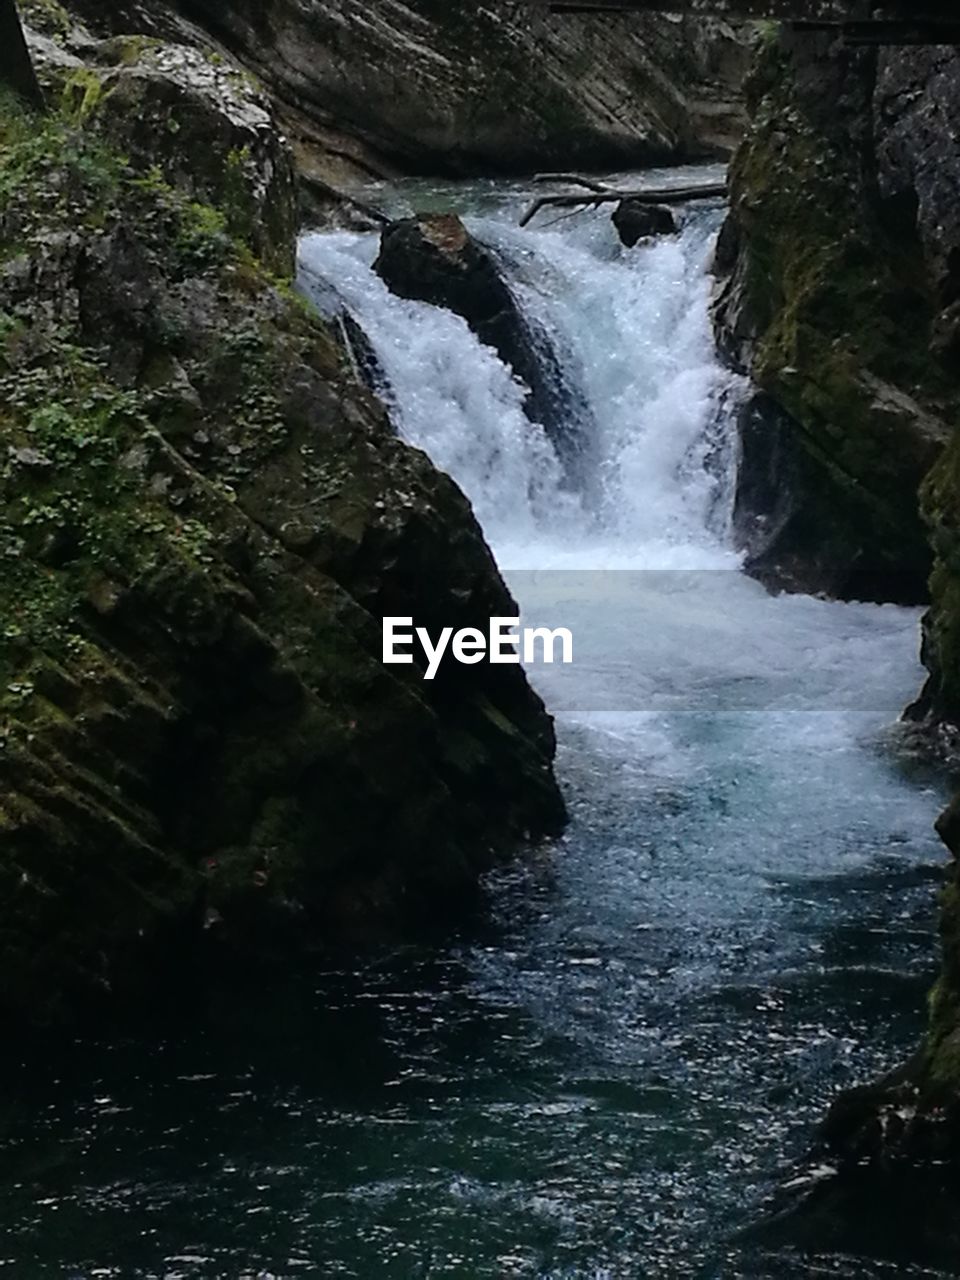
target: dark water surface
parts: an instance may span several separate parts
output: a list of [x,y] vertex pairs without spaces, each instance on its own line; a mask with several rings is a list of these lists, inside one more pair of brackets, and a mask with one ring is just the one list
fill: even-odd
[[864,1215],[856,1251],[802,1258],[783,1248],[767,1256],[737,1240],[804,1152],[833,1092],[901,1062],[919,1037],[934,966],[935,892],[946,857],[931,828],[942,801],[941,787],[900,761],[885,732],[920,685],[915,612],[769,596],[737,572],[722,519],[736,457],[720,438],[730,379],[717,365],[707,318],[709,250],[721,213],[691,217],[680,236],[624,256],[605,221],[571,221],[524,239],[516,229],[518,194],[481,186],[467,201],[510,272],[517,295],[557,345],[595,425],[579,493],[571,493],[522,411],[522,389],[454,316],[390,297],[369,270],[377,247],[358,236],[318,237],[304,248],[307,270],[332,276],[378,348],[402,432],[450,470],[471,496],[502,564],[568,571],[511,577],[530,618],[575,629],[576,665],[535,674],[560,728],[559,770],[573,816],[568,835],[521,867],[492,878],[489,915],[477,932],[448,944],[390,951],[293,977],[284,991],[198,999],[191,1010],[148,1012],[138,1034],[82,1039],[56,1051],[8,1039],[0,1068],[0,1276],[208,1280],[212,1277],[679,1277],[928,1275],[913,1237],[893,1242]]
[[[898,664],[910,676],[915,617],[901,610],[772,601],[736,574],[713,577],[739,618],[786,610],[785,631],[765,625],[764,711],[754,707],[731,663],[744,644],[708,646],[685,604],[716,628],[719,601],[654,581],[660,629],[635,656],[647,671],[678,617],[687,649],[646,714],[603,706],[604,663],[541,677],[562,721],[561,767],[574,819],[568,836],[527,865],[493,878],[490,917],[478,934],[439,948],[395,950],[296,980],[282,995],[243,994],[155,1021],[147,1035],[78,1041],[53,1062],[9,1045],[0,1126],[0,1271],[18,1277],[570,1276],[574,1277],[820,1275],[809,1260],[747,1251],[736,1240],[804,1149],[832,1091],[898,1061],[918,1037],[932,964],[934,893],[943,855],[928,826],[939,804],[935,787],[905,772],[876,735],[898,703],[887,687]],[[831,1257],[816,1264],[830,1275],[930,1274],[921,1268]],[[705,703],[691,711],[681,691]]]

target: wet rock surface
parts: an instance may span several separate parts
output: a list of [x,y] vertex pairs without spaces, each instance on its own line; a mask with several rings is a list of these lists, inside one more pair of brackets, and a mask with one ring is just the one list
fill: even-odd
[[[293,259],[283,211],[273,223],[253,210],[287,209],[289,159],[258,111],[238,121],[228,102],[217,120],[215,78],[200,91],[193,56],[153,45],[119,68],[105,70],[99,42],[85,67],[94,101],[78,94],[77,54],[60,43],[41,64],[48,84],[61,86],[61,107],[46,121],[8,113],[0,126],[0,551],[4,562],[0,659],[0,930],[5,1012],[42,1021],[73,1017],[91,1002],[115,1008],[154,985],[256,976],[294,948],[456,918],[476,900],[479,874],[509,847],[560,828],[565,813],[552,776],[553,725],[518,668],[450,668],[430,687],[414,671],[380,664],[380,617],[411,614],[427,627],[476,625],[515,610],[464,496],[420,454],[399,442],[381,405],[361,387],[340,338],[273,269]],[[170,138],[146,172],[118,149],[126,119],[132,156],[149,154],[155,131]]]
[[298,218],[296,178],[292,154],[281,133],[270,100],[250,75],[205,48],[134,35],[121,35],[99,40],[64,10],[61,26],[52,30],[50,11],[40,3],[26,9],[28,37],[39,75],[52,106],[113,144],[142,176],[155,172],[199,203],[214,205],[224,214],[229,232],[247,241],[266,266],[284,275],[292,272]]
[[[806,531],[797,543],[797,522],[782,525],[785,544],[768,546],[765,561],[789,564],[780,585],[848,597],[923,602],[932,559],[918,495],[921,484],[950,438],[958,390],[933,347],[938,321],[933,291],[938,259],[918,218],[919,196],[903,172],[895,180],[889,98],[914,56],[897,51],[881,55],[886,97],[875,96],[878,73],[876,52],[838,49],[820,37],[798,37],[768,46],[748,90],[754,124],[732,167],[732,212],[718,249],[717,329],[721,348],[732,364],[750,374],[791,423],[793,506],[805,512]],[[931,114],[915,105],[919,118]]]
[[[177,0],[170,10],[211,32],[257,73],[285,105],[287,122],[305,169],[325,170],[333,160],[366,168],[452,174],[529,172],[546,167],[619,167],[730,151],[743,125],[739,87],[748,64],[751,33],[748,27],[710,19],[677,21],[659,16],[594,19],[568,15],[561,22],[529,5],[500,0],[479,7],[422,0],[377,0],[360,13],[349,0],[229,0]],[[128,5],[143,20],[143,7]]]
[[624,246],[632,249],[643,240],[657,236],[673,234],[677,231],[677,221],[672,211],[667,206],[646,204],[636,199],[626,199],[619,204],[612,215],[612,221]]
[[575,469],[582,443],[578,430],[578,417],[586,407],[571,404],[574,394],[566,385],[562,370],[545,334],[540,333],[523,314],[507,286],[491,252],[478,242],[456,215],[432,214],[397,221],[383,232],[375,269],[393,293],[403,297],[431,303],[459,314],[483,343],[493,348],[530,391],[523,406],[529,418],[546,429],[568,471]]
[[[960,233],[955,195],[960,176],[954,137],[960,97],[960,56],[948,49],[845,51],[821,40],[799,38],[768,48],[749,90],[754,124],[733,168],[733,210],[718,249],[718,333],[727,358],[754,375],[764,392],[746,409],[742,426],[744,465],[738,500],[738,531],[760,576],[775,585],[878,599],[921,599],[928,577],[931,607],[924,623],[923,660],[931,675],[921,697],[908,713],[921,742],[956,769],[960,697],[960,455],[956,434],[960,393],[953,335]],[[840,1096],[824,1126],[819,1155],[838,1171],[784,1219],[788,1227],[859,1250],[844,1232],[870,1202],[870,1221],[890,1220],[885,1247],[895,1255],[897,1229],[924,1243],[934,1266],[955,1255],[954,1198],[960,1158],[960,828],[955,801],[937,827],[952,856],[941,901],[942,973],[931,994],[928,1036],[910,1063],[887,1078]],[[863,591],[864,573],[878,591]]]

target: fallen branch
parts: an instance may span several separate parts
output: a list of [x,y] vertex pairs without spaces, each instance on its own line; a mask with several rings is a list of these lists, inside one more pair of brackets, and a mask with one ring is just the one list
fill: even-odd
[[612,190],[609,186],[577,174],[561,173],[546,173],[535,175],[533,181],[537,183],[564,183],[568,185],[578,185],[597,193],[607,193]]
[[526,227],[543,208],[550,207],[556,208],[597,207],[603,204],[631,200],[654,205],[685,203],[694,200],[723,198],[729,193],[726,181],[683,188],[618,191],[604,190],[585,195],[568,194],[539,197],[525,213],[520,222],[520,227]]

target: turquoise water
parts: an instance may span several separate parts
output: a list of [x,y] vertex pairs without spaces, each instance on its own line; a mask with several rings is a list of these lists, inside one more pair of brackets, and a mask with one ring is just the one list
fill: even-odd
[[876,1241],[879,1258],[840,1252],[826,1239],[804,1258],[784,1246],[769,1254],[741,1237],[795,1170],[834,1091],[902,1061],[919,1036],[933,970],[935,895],[945,858],[931,827],[942,801],[941,785],[912,763],[890,727],[920,684],[916,612],[770,596],[740,573],[725,534],[733,468],[728,407],[738,388],[714,360],[707,319],[709,250],[720,212],[690,215],[681,236],[626,258],[604,221],[579,219],[518,241],[514,217],[523,192],[489,187],[457,194],[501,257],[519,299],[568,357],[595,431],[592,472],[572,494],[520,412],[523,390],[456,320],[431,308],[389,299],[369,271],[375,245],[344,233],[307,242],[304,270],[332,277],[372,338],[388,376],[401,430],[454,473],[471,497],[528,619],[572,627],[576,663],[533,673],[559,724],[559,771],[572,819],[564,839],[489,879],[486,909],[473,926],[424,945],[318,959],[278,989],[196,993],[189,1007],[146,1009],[139,1028],[60,1043],[9,1045],[0,1087],[0,1274],[21,1277],[617,1277],[933,1274],[915,1243]]

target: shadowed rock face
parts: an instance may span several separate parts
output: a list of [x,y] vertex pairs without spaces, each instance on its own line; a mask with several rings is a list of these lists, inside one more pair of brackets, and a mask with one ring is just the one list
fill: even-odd
[[960,129],[960,57],[953,48],[917,48],[880,56],[874,103],[877,138],[877,180],[882,200],[914,222],[929,270],[935,312],[933,340],[936,352],[951,371],[960,374],[960,166],[952,162]]
[[674,234],[677,229],[676,217],[668,207],[645,204],[640,200],[629,199],[621,202],[614,211],[611,219],[623,244],[629,248],[635,247],[641,240],[656,236]]
[[303,169],[320,177],[354,164],[366,169],[444,174],[522,173],[553,167],[612,168],[729,152],[739,136],[743,122],[739,88],[748,65],[748,39],[737,26],[711,19],[680,21],[660,16],[551,19],[541,7],[518,0],[493,0],[481,6],[438,0],[285,0],[174,0],[149,5],[117,0],[111,15],[89,0],[89,20],[175,35],[178,16],[210,32],[260,76],[281,105]]
[[[500,851],[563,826],[564,809],[552,775],[553,725],[519,668],[445,666],[435,684],[380,662],[382,615],[412,615],[427,628],[476,626],[516,611],[463,494],[420,453],[399,442],[380,404],[360,386],[336,333],[260,260],[289,261],[282,219],[246,218],[290,164],[278,139],[229,163],[234,199],[202,204],[199,192],[217,193],[230,149],[197,144],[197,128],[216,143],[215,96],[200,94],[184,50],[132,44],[119,68],[38,42],[41,75],[59,110],[44,123],[7,111],[0,122],[0,697],[0,943],[3,1011],[39,1020],[66,1018],[96,998],[110,1006],[181,976],[195,984],[213,969],[233,982],[297,947],[456,917],[476,899],[478,878]],[[139,168],[139,139],[160,119],[154,167]],[[223,117],[222,138],[236,139],[237,120]]]
[[[926,120],[937,87],[910,52],[845,51],[817,37],[793,37],[784,44],[770,44],[748,89],[755,120],[732,167],[732,213],[718,250],[718,337],[732,364],[750,373],[770,399],[769,430],[781,443],[771,451],[754,421],[744,439],[743,486],[753,486],[754,472],[782,462],[780,484],[790,490],[794,513],[760,550],[750,545],[754,565],[767,582],[845,597],[917,602],[925,600],[932,556],[918,498],[919,487],[951,435],[957,400],[957,388],[936,349],[939,307],[936,281],[950,255],[934,246],[934,178],[930,161],[918,179],[903,160],[900,135]],[[919,212],[921,200],[931,203],[927,223]]]
[[523,406],[530,420],[541,425],[550,436],[569,475],[575,472],[581,449],[584,406],[576,402],[576,393],[565,386],[562,369],[545,336],[535,332],[520,310],[488,250],[477,242],[456,215],[424,215],[395,222],[383,232],[375,270],[397,296],[431,303],[461,315],[481,341],[492,348],[530,390]]
[[[733,214],[719,246],[719,335],[730,359],[752,372],[764,391],[745,414],[738,525],[760,577],[788,585],[857,595],[866,569],[881,598],[895,598],[889,584],[911,580],[918,598],[929,566],[931,607],[924,624],[923,660],[931,676],[910,717],[955,767],[960,739],[960,377],[954,333],[958,297],[960,156],[955,142],[960,116],[960,51],[940,48],[850,52],[817,40],[797,38],[769,48],[748,90],[755,120],[733,167]],[[911,1062],[884,1081],[841,1095],[823,1128],[821,1152],[841,1174],[811,1194],[801,1213],[822,1242],[868,1202],[871,1222],[887,1218],[947,1243],[956,1257],[956,1188],[960,1179],[960,802],[955,801],[937,827],[953,858],[941,902],[942,968],[931,997],[929,1034]]]

